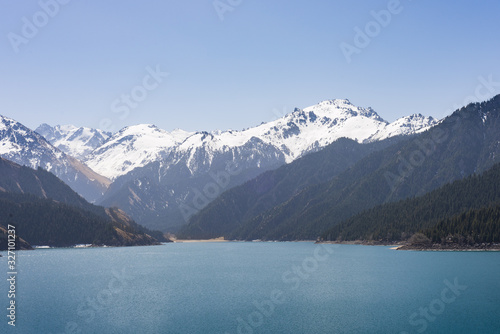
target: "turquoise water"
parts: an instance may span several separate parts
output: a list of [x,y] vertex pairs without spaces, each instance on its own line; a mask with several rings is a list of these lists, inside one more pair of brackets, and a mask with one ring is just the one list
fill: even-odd
[[[5,278],[0,281],[1,324],[0,333],[263,333],[500,333],[500,252],[416,252],[392,250],[388,247],[377,247],[346,245],[316,245],[312,243],[180,243],[148,247],[78,249],[52,249],[18,252],[16,286],[16,328],[7,325],[8,283]],[[7,253],[1,252],[0,270],[7,279]]]

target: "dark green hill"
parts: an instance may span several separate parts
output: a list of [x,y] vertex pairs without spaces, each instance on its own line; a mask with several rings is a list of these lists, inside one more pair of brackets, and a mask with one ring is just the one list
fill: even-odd
[[225,192],[205,208],[191,218],[189,224],[179,233],[179,237],[184,238],[206,239],[216,237],[230,233],[247,221],[271,208],[288,200],[305,188],[312,185],[328,181],[371,153],[381,150],[402,139],[401,137],[368,144],[360,144],[351,139],[341,138],[318,152],[309,154],[289,164],[272,171],[266,172],[240,186],[235,187]]
[[481,173],[500,161],[500,95],[486,102],[471,104],[455,112],[433,128],[406,141],[397,143],[381,151],[376,152],[363,159],[331,181],[306,188],[287,201],[247,221],[225,237],[248,240],[257,239],[282,240],[315,239],[326,230],[362,211],[384,203],[393,202],[410,197],[423,195],[441,186],[475,173]]
[[[444,186],[422,196],[382,205],[363,212],[335,226],[321,236],[323,240],[336,241],[361,240],[373,240],[379,242],[393,242],[407,240],[410,236],[419,231],[431,229],[433,233],[428,235],[433,238],[434,243],[444,235],[448,234],[448,228],[442,221],[456,215],[494,205],[500,204],[500,163],[481,175],[473,175]],[[439,228],[434,228],[439,222]],[[500,220],[496,224],[500,226]]]
[[446,244],[451,243],[463,246],[482,246],[478,244],[500,243],[500,205],[493,206],[479,209],[473,209],[442,221],[433,227],[422,232],[434,243]]
[[118,246],[155,244],[161,241],[166,241],[161,232],[150,231],[136,223],[118,209],[108,209],[90,204],[54,175],[41,169],[35,170],[21,166],[7,160],[0,158],[0,225],[6,228],[8,224],[16,225],[16,233],[30,244],[35,245],[62,246],[71,246],[77,244],[88,244]]
[[0,193],[0,224],[6,228],[9,224],[15,226],[17,234],[32,245],[45,245],[59,247],[65,247],[80,244],[87,244],[117,246],[145,245],[158,243],[156,239],[144,233],[138,233],[132,225],[123,225],[113,222],[109,219],[81,209],[49,199],[42,199],[33,195],[25,194]]
[[93,212],[100,215],[105,216],[104,208],[90,204],[85,199],[75,192],[67,185],[53,174],[40,168],[34,170],[28,167],[22,166],[0,157],[0,192],[7,192],[27,194],[31,194],[41,198],[48,198],[89,211]]

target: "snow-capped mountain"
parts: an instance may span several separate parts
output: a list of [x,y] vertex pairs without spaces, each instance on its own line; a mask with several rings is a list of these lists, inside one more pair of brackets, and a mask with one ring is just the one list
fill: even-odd
[[149,163],[161,160],[162,156],[166,155],[195,133],[188,132],[181,130],[175,130],[170,133],[153,125],[143,124],[124,128],[115,134],[106,142],[95,150],[84,160],[87,165],[103,174],[111,179],[115,179],[120,176],[128,173],[136,168],[145,166]]
[[402,135],[409,135],[423,132],[427,130],[438,123],[435,119],[431,117],[427,117],[420,114],[413,114],[413,115],[402,117],[391,123],[386,125],[382,130],[378,131],[367,139],[366,142],[371,142],[381,140],[392,137]]
[[57,125],[53,127],[47,124],[42,124],[34,130],[40,134],[54,146],[69,155],[80,160],[82,159],[91,152],[102,145],[111,135],[111,133],[96,129],[85,127],[78,127],[71,125]]
[[[51,127],[45,123],[39,126],[36,133],[10,118],[2,117],[0,125],[0,155],[5,158],[33,168],[41,167],[52,172],[87,199],[108,206],[117,206],[129,213],[139,222],[156,229],[167,230],[185,223],[187,219],[227,189],[240,184],[266,171],[291,162],[308,153],[317,151],[342,137],[353,139],[361,143],[376,141],[400,135],[408,135],[423,131],[437,123],[434,119],[420,115],[413,115],[388,123],[370,108],[356,107],[347,100],[328,100],[304,109],[299,109],[276,120],[240,131],[188,132],[181,130],[168,132],[153,125],[139,125],[127,127],[112,135],[103,131],[69,125]],[[83,164],[74,157],[82,159]]]
[[[398,135],[406,135],[423,131],[437,123],[433,118],[416,115],[401,118],[390,124],[383,120],[373,109],[356,107],[347,100],[328,100],[303,110],[298,109],[282,118],[242,131],[216,131],[212,133],[202,132],[193,133],[177,130],[170,133],[151,125],[140,125],[128,127],[110,137],[108,141],[85,158],[84,162],[95,171],[113,180],[135,169],[159,160],[166,166],[176,164],[187,156],[186,164],[192,175],[210,165],[215,155],[226,153],[231,150],[255,144],[271,147],[288,163],[305,154],[320,149],[343,136],[361,142],[380,140]],[[205,158],[200,160],[200,149],[206,154]],[[172,160],[164,160],[165,156],[171,156]]]
[[70,186],[70,187],[88,200],[94,201],[103,195],[110,183],[108,179],[96,173],[76,159],[66,154],[49,143],[45,138],[16,121],[10,118],[6,117],[0,115],[0,156],[16,163],[36,169],[40,167],[53,173]]
[[[87,156],[84,161],[91,169],[115,181],[100,203],[106,206],[118,206],[130,214],[139,222],[156,229],[166,229],[184,224],[187,218],[230,187],[243,183],[263,172],[291,162],[307,153],[319,150],[342,137],[353,139],[361,143],[424,131],[436,123],[433,119],[418,115],[404,117],[392,123],[385,122],[373,109],[356,107],[347,100],[329,100],[304,109],[299,109],[274,121],[241,131],[187,132],[180,130],[169,132],[160,129],[153,125],[138,125],[125,128],[111,136],[105,143]],[[229,173],[232,168],[238,172]]]

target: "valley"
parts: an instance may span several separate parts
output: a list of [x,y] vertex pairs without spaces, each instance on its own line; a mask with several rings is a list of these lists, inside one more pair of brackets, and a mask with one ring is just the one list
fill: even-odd
[[[407,208],[409,199],[430,196],[452,182],[485,172],[500,162],[499,113],[499,96],[489,101],[468,105],[440,121],[420,115],[405,116],[392,123],[386,122],[370,108],[356,107],[347,100],[328,100],[307,108],[299,109],[274,121],[241,131],[187,132],[179,129],[169,132],[152,125],[140,125],[127,127],[114,134],[94,129],[65,125],[52,127],[44,123],[37,129],[43,136],[6,117],[2,118],[1,140],[2,156],[33,168],[43,168],[66,180],[73,170],[53,168],[57,164],[79,165],[78,172],[87,177],[86,186],[94,188],[92,195],[80,188],[82,178],[76,176],[67,184],[86,199],[109,208],[118,208],[139,224],[147,228],[173,234],[179,239],[282,240],[358,241],[372,243],[388,243],[407,242],[414,233],[423,232],[436,243],[451,236],[425,230],[466,210],[473,210],[497,203],[494,196],[474,206],[467,202],[455,210],[431,215],[428,222],[423,217],[408,225],[407,213],[397,214],[397,202]],[[400,226],[388,220],[389,214],[371,216],[379,207],[405,223]],[[22,159],[28,150],[35,159]],[[51,198],[44,190],[34,194]],[[458,205],[449,193],[444,198]],[[429,216],[429,208],[421,207],[423,214]],[[94,191],[99,183],[100,196]],[[432,200],[439,207],[445,205]],[[496,237],[489,242],[498,242]]]

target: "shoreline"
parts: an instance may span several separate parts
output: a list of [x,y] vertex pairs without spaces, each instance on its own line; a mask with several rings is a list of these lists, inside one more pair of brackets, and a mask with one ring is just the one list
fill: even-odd
[[174,243],[203,243],[226,242],[235,242],[258,243],[281,242],[300,242],[317,243],[317,241],[315,240],[289,240],[285,241],[281,240],[262,240],[258,239],[254,240],[242,240],[230,239],[226,239],[223,237],[218,237],[220,238],[204,239],[172,239]]
[[316,244],[338,244],[351,245],[374,246],[381,246],[390,247],[391,250],[416,251],[429,251],[458,252],[500,252],[500,244],[491,243],[489,244],[477,244],[473,246],[467,246],[456,244],[450,244],[444,245],[440,244],[412,245],[402,242],[393,243],[356,240],[354,241],[321,241],[305,240],[283,241],[261,240],[244,241],[240,240],[228,240],[223,237],[207,239],[171,239],[171,242],[163,243],[157,243],[149,245],[122,245],[118,246],[96,245],[76,245],[67,247],[35,246],[29,250],[46,249],[62,249],[66,248],[71,249],[108,248],[147,246],[154,246],[172,243],[212,243],[235,242],[313,242]]
[[[105,248],[113,248],[130,247],[153,246],[157,246],[170,243],[171,242],[157,242],[159,243],[140,245],[111,245],[113,246],[105,245],[84,245],[62,246],[34,246],[30,249],[16,249],[16,253],[18,251],[27,251],[46,250],[51,249],[49,250],[60,249],[82,249]],[[0,252],[7,252],[8,250],[6,249],[4,250],[0,250]]]
[[500,244],[484,244],[471,246],[467,246],[456,244],[452,244],[444,245],[440,244],[424,245],[410,245],[406,243],[401,242],[397,243],[391,243],[368,241],[357,240],[353,241],[318,241],[315,243],[334,244],[363,245],[366,246],[393,246],[389,249],[394,250],[421,251],[446,251],[450,252],[455,251],[475,251],[479,252],[484,251],[488,251],[495,252],[500,251]]
[[356,241],[317,241],[314,243],[321,244],[337,244],[354,245],[375,246],[392,246],[394,250],[395,249],[403,246],[406,244],[400,243],[396,243],[392,242],[390,243],[384,242],[364,241],[358,240],[354,240]]
[[500,251],[500,245],[498,244],[479,245],[471,246],[466,246],[455,244],[446,245],[438,244],[434,244],[430,246],[428,245],[403,245],[396,248],[396,250],[424,251],[432,251],[455,252],[453,251],[460,252],[496,252]]
[[175,243],[205,243],[224,242],[228,242],[231,240],[227,240],[223,238],[225,237],[218,237],[220,238],[204,239],[173,239],[171,240]]

